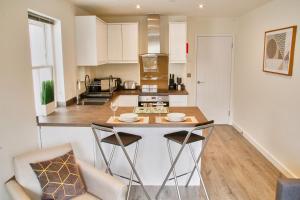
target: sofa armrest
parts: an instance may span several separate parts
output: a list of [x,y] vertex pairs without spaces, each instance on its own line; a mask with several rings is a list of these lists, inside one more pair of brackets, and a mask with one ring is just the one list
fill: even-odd
[[77,164],[78,164],[84,180],[88,192],[92,193],[94,195],[103,200],[125,200],[127,190],[127,186],[121,182],[110,175],[103,172],[94,168],[94,167],[82,161],[78,160],[77,159]]
[[14,179],[10,179],[12,180],[7,181],[5,184],[8,191],[13,200],[30,200],[30,198],[25,192],[21,185]]
[[276,200],[300,200],[300,179],[280,179],[278,180],[277,189]]

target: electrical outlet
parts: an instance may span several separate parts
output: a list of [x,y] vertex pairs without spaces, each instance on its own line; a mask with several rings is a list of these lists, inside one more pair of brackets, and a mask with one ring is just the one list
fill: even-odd
[[187,73],[187,78],[191,78],[192,74],[191,76],[191,73]]

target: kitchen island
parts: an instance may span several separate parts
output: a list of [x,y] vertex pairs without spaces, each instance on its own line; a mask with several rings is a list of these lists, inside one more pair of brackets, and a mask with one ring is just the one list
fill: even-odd
[[[145,185],[160,185],[165,177],[170,167],[170,163],[165,139],[162,135],[179,130],[191,130],[196,123],[157,123],[155,119],[160,114],[138,114],[142,117],[149,117],[149,122],[145,124],[140,124],[132,123],[124,124],[117,123],[107,124],[107,121],[113,114],[108,105],[100,106],[80,106],[74,105],[64,108],[58,108],[56,112],[46,117],[39,117],[38,122],[40,133],[40,142],[41,148],[44,148],[66,143],[72,143],[73,148],[75,153],[78,158],[90,163],[100,169],[105,168],[101,155],[96,145],[94,136],[90,127],[91,123],[105,124],[114,126],[116,130],[130,133],[142,136],[137,161],[137,170],[141,177]],[[116,154],[112,162],[112,170],[117,174],[129,176],[130,172],[130,167],[121,150],[117,148]],[[182,174],[189,173],[193,166],[193,160],[187,148],[183,153],[176,167],[177,174]],[[199,123],[207,121],[202,112],[196,107],[170,107],[169,112],[180,112],[184,113],[188,116],[194,116]],[[117,111],[117,115],[129,112],[133,112],[133,107],[120,107]],[[178,152],[180,145],[171,142],[172,151],[174,156]],[[200,151],[201,143],[196,143],[191,146],[197,154]],[[199,185],[199,181],[196,173],[195,173],[190,185]],[[102,144],[107,156],[111,150],[111,145]],[[133,157],[135,145],[131,145],[127,147],[129,154]],[[187,176],[183,176],[178,179],[180,185],[184,185],[186,180]],[[107,136],[107,133],[101,132],[101,137]],[[167,183],[173,185],[173,181]]]

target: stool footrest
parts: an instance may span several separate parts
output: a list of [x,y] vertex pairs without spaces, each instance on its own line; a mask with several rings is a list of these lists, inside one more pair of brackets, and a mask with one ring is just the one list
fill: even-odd
[[[115,176],[117,176],[124,179],[130,180],[130,178],[125,176],[114,173],[112,174]],[[133,179],[132,181],[138,184],[140,184],[140,182],[136,180]]]
[[[189,174],[191,174],[192,171],[184,173],[183,174],[177,175],[176,178],[179,178],[185,176]],[[172,177],[173,178],[169,178],[168,181],[174,180],[175,178],[175,177]]]

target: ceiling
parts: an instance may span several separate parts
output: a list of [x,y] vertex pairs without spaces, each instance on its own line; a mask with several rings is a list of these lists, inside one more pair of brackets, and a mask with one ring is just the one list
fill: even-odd
[[[242,14],[262,5],[272,0],[69,0],[76,5],[96,15],[143,15],[150,14],[173,15],[197,16],[208,17],[234,17],[241,16]],[[201,9],[199,8],[199,4],[203,4],[205,8]],[[139,9],[135,8],[138,3],[142,7]]]

